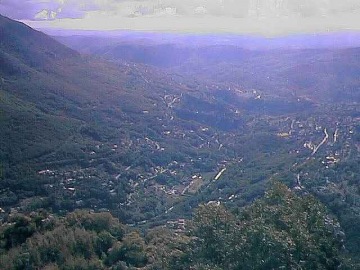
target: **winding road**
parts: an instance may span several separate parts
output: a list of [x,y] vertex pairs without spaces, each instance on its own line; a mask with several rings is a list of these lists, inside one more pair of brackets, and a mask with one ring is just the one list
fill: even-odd
[[326,127],[324,130],[325,137],[324,138],[317,147],[315,147],[312,153],[312,155],[316,154],[316,153],[323,144],[328,140],[329,136]]

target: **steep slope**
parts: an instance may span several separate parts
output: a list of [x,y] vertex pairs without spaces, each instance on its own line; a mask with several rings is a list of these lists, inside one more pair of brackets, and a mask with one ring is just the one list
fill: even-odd
[[[166,193],[161,191],[160,195],[147,188],[162,183],[169,189],[201,166],[214,171],[217,167],[217,162],[223,159],[231,149],[219,148],[219,142],[204,149],[197,149],[205,141],[218,141],[218,129],[222,113],[229,113],[235,116],[231,109],[221,106],[212,106],[210,112],[201,111],[208,116],[193,120],[182,116],[177,108],[186,108],[189,104],[180,102],[183,95],[189,98],[203,95],[192,86],[193,81],[175,78],[154,68],[128,63],[113,64],[83,56],[69,49],[43,34],[33,30],[23,24],[1,17],[1,64],[0,68],[1,84],[1,128],[0,161],[2,169],[0,188],[0,205],[8,209],[16,205],[22,209],[44,207],[59,211],[69,210],[79,207],[111,209],[126,221],[141,220],[163,210],[168,202]],[[208,98],[198,110],[205,110],[208,103],[215,103]],[[156,210],[146,201],[148,197],[159,206]],[[209,126],[204,134],[198,135],[197,131],[203,129],[206,122]],[[217,123],[211,123],[211,115],[219,115]],[[210,151],[220,154],[209,155]]]
[[[37,69],[41,69],[45,70],[52,67],[54,60],[63,59],[67,59],[75,57],[79,57],[79,53],[76,52],[59,43],[40,32],[33,30],[29,27],[0,15],[0,49],[2,53],[2,59],[1,57],[2,64],[6,64],[10,61],[14,61],[14,59],[7,59],[4,57],[14,57],[26,65]],[[2,68],[2,72],[10,71]]]

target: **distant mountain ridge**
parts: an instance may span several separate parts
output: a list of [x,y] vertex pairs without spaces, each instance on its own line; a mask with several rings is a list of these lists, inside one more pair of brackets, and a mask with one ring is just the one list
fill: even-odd
[[348,32],[335,34],[293,36],[269,39],[259,37],[190,35],[183,35],[134,33],[124,34],[117,37],[93,36],[83,36],[55,37],[60,41],[81,52],[93,55],[117,62],[133,62],[162,68],[177,73],[184,74],[188,77],[202,78],[205,82],[217,81],[236,84],[239,88],[262,90],[268,95],[293,97],[297,96],[318,102],[326,101],[339,102],[357,100],[359,94],[356,90],[359,86],[357,75],[360,71],[360,66],[358,61],[360,44],[360,34]]
[[126,45],[136,44],[141,45],[175,45],[187,48],[192,48],[210,46],[235,46],[243,49],[254,50],[293,49],[324,49],[351,48],[360,47],[360,33],[357,31],[347,31],[330,33],[298,34],[270,38],[254,35],[240,35],[220,34],[216,35],[204,34],[178,34],[134,31],[130,32],[124,31],[77,31],[73,30],[63,31],[49,30],[49,33],[57,40],[78,51],[85,52],[93,52],[98,48],[105,45],[121,44]]

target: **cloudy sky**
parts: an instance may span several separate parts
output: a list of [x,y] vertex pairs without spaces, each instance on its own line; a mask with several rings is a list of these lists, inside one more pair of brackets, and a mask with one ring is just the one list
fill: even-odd
[[266,35],[300,32],[319,32],[345,30],[360,30],[360,0],[354,0],[0,0],[0,14],[22,21],[33,27],[40,29],[74,29],[97,30],[134,30],[184,32],[201,32],[258,33]]

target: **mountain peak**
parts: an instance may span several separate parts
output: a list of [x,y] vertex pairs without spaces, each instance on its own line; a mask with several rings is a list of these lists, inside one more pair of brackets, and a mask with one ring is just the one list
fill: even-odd
[[43,33],[35,30],[22,23],[0,15],[0,49],[1,61],[9,65],[9,55],[13,59],[14,57],[19,60],[24,64],[28,65],[34,68],[43,68],[50,65],[52,60],[59,59],[64,59],[79,56],[79,53],[59,43],[50,37]]

